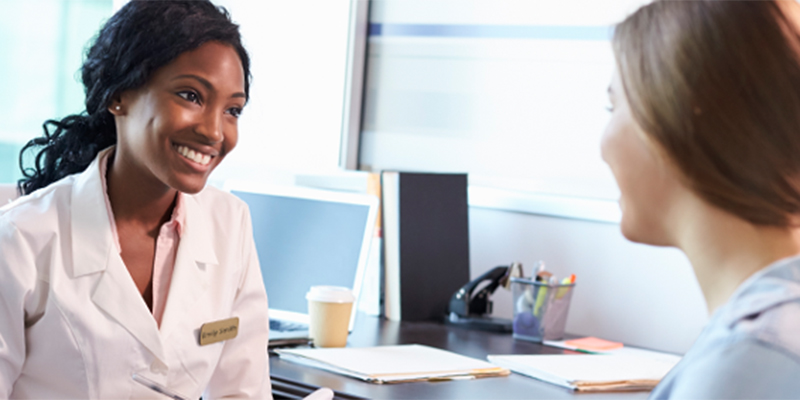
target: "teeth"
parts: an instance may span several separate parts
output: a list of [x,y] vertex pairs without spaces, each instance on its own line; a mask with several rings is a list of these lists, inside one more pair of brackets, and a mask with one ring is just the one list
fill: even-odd
[[175,150],[184,157],[202,165],[206,165],[211,161],[211,156],[193,150],[185,146],[177,145]]

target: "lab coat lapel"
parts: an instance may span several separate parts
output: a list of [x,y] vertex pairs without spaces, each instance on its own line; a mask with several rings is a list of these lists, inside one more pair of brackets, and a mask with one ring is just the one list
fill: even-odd
[[157,358],[166,364],[163,347],[156,322],[146,305],[128,272],[119,254],[111,254],[108,259],[107,268],[102,275],[92,295],[92,301],[123,326]]
[[168,337],[170,333],[179,328],[183,319],[190,316],[198,314],[198,307],[210,307],[204,300],[211,278],[214,274],[213,268],[218,264],[214,246],[210,217],[202,208],[195,197],[191,195],[182,194],[185,207],[185,221],[177,253],[168,295],[160,329],[164,338]]
[[72,276],[76,278],[91,274],[98,274],[98,281],[91,298],[94,303],[133,335],[156,357],[165,362],[164,354],[156,323],[129,274],[113,241],[111,226],[106,208],[98,161],[104,153],[112,150],[108,149],[101,152],[84,172],[77,176],[73,186],[71,202],[71,224],[73,261]]
[[72,187],[71,204],[71,230],[73,263],[71,272],[74,278],[105,270],[109,254],[115,250],[111,230],[111,226],[108,218],[98,164],[99,157],[108,150],[103,150],[82,174],[78,174]]

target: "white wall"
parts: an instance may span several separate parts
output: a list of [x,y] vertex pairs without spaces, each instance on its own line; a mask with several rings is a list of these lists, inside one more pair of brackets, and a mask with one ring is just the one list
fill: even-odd
[[[622,236],[617,224],[582,221],[470,207],[470,244],[471,274],[473,278],[494,267],[520,261],[528,275],[537,260],[543,260],[550,271],[561,277],[576,273],[576,286],[567,324],[567,332],[594,336],[664,351],[683,353],[689,348],[701,330],[707,319],[705,304],[687,258],[677,249],[659,248],[631,243]],[[511,318],[511,292],[499,288],[493,297],[495,316]]]

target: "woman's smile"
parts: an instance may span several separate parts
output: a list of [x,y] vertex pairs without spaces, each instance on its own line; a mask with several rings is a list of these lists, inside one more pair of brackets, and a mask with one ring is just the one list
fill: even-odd
[[202,150],[197,147],[206,147],[208,146],[178,144],[173,142],[171,147],[178,154],[180,159],[199,172],[207,172],[210,167],[210,163],[217,157],[218,152],[204,149]]

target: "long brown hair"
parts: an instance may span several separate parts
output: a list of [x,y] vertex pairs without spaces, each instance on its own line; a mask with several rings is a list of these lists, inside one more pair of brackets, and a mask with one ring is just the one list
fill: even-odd
[[708,202],[757,225],[790,226],[800,212],[800,34],[779,3],[768,1],[661,1],[642,7],[614,28],[613,46],[624,89],[634,117],[643,130],[674,162],[691,188]]

